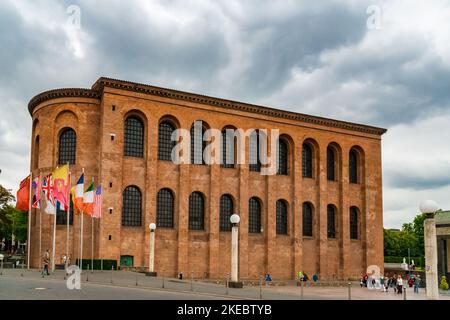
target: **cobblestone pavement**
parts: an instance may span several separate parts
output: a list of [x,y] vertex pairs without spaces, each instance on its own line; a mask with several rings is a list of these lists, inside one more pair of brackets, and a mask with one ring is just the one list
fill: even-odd
[[[71,290],[67,289],[64,271],[58,270],[50,275],[43,278],[37,270],[4,269],[0,279],[0,300],[21,299],[175,299],[239,299],[298,300],[302,299],[301,288],[290,284],[283,286],[246,286],[242,289],[227,288],[222,284],[193,280],[181,280],[170,278],[148,277],[141,273],[126,271],[83,271],[81,278],[81,290]],[[348,286],[337,287],[309,286],[303,288],[303,299],[316,300],[320,299],[335,300],[348,300]],[[355,282],[351,287],[351,300],[404,300],[403,296],[392,291],[387,293],[377,290],[370,290],[366,288],[361,288]],[[423,300],[427,297],[423,288],[419,294],[414,294],[412,288],[407,288],[406,300]],[[441,295],[441,299],[450,300],[450,295]]]

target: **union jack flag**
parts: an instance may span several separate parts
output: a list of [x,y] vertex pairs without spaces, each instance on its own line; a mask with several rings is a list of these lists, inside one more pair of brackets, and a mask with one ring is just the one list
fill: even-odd
[[53,205],[55,204],[54,200],[53,189],[54,189],[52,180],[52,176],[51,174],[44,178],[43,177],[43,182],[42,189],[48,201],[49,200]]

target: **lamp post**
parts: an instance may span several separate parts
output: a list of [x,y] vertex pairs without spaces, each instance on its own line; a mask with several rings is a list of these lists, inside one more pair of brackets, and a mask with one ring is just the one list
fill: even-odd
[[154,222],[149,225],[150,233],[149,260],[149,270],[146,274],[146,276],[150,276],[155,277],[157,276],[157,274],[154,270],[154,260],[155,234],[156,224]]
[[437,204],[432,200],[424,200],[420,205],[420,211],[425,214],[424,227],[424,237],[425,257],[426,279],[426,290],[428,299],[435,300],[439,299],[438,283],[437,262],[437,247],[436,230],[434,216],[438,208]]
[[238,272],[238,237],[239,229],[238,225],[240,221],[239,215],[234,214],[230,217],[230,221],[232,225],[231,246],[231,280],[228,284],[229,287],[236,288],[243,288],[243,283],[239,281]]

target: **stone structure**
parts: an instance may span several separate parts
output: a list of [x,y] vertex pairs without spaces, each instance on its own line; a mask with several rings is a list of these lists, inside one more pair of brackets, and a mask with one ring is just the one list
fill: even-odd
[[[149,224],[156,221],[158,191],[168,187],[174,194],[173,228],[156,227],[155,270],[159,275],[174,276],[180,272],[196,277],[223,278],[230,274],[231,232],[219,230],[220,197],[225,194],[231,195],[234,210],[241,218],[239,233],[239,278],[244,280],[270,273],[274,279],[293,279],[299,270],[311,276],[316,272],[321,279],[337,279],[358,278],[371,265],[383,266],[382,180],[381,137],[385,129],[291,112],[108,78],[101,78],[89,89],[58,89],[39,94],[30,101],[29,108],[33,123],[31,168],[34,176],[47,174],[58,164],[61,132],[70,127],[76,132],[76,162],[71,167],[73,185],[84,167],[86,184],[92,179],[103,187],[103,219],[94,222],[94,252],[91,253],[91,218],[85,218],[83,258],[128,259],[136,266],[149,267]],[[176,165],[169,161],[158,160],[158,128],[161,121],[169,121],[174,127],[190,129],[195,120],[201,120],[210,128],[222,129],[228,126],[245,129],[279,129],[288,150],[287,175],[262,175],[249,169],[249,164],[225,168],[218,165]],[[51,249],[52,217],[38,211],[32,214],[32,266],[39,266],[39,228],[42,228],[42,250]],[[144,151],[142,157],[124,156],[124,124],[129,115],[140,119],[144,126]],[[122,193],[127,186],[136,186],[142,194],[142,214],[140,226],[122,226]],[[189,195],[196,190],[203,195],[205,210],[203,230],[189,230]],[[250,197],[257,197],[261,210],[261,227],[257,232],[249,232],[249,201]],[[79,253],[79,236],[80,217],[76,215],[70,229],[70,254],[73,262]],[[277,202],[281,198],[287,209],[287,234],[277,234]],[[66,253],[66,225],[57,225],[56,263]],[[310,230],[303,234],[303,203],[312,210]],[[309,147],[312,171],[303,175],[302,150]],[[333,159],[334,169],[330,178],[327,168],[331,166],[327,158]],[[335,210],[335,220],[328,223],[329,210]],[[355,171],[353,179],[355,183],[350,183],[351,171]]]

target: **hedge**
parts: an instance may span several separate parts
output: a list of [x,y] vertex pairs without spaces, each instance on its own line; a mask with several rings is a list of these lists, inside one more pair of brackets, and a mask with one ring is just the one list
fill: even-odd
[[[82,259],[82,264],[83,270],[91,270],[92,268],[92,262],[93,264],[93,269],[96,270],[101,270],[101,269],[103,265],[103,270],[111,270],[113,266],[115,271],[116,269],[117,271],[117,260],[99,259],[92,259],[94,260],[88,259]],[[76,259],[76,264],[79,265],[79,259]]]
[[[393,256],[384,256],[384,262],[387,263],[401,263],[403,262],[403,258],[406,258],[406,263],[408,263],[408,259],[407,257]],[[416,266],[417,267],[423,267],[424,265],[424,257],[410,257],[411,262],[413,259]]]

